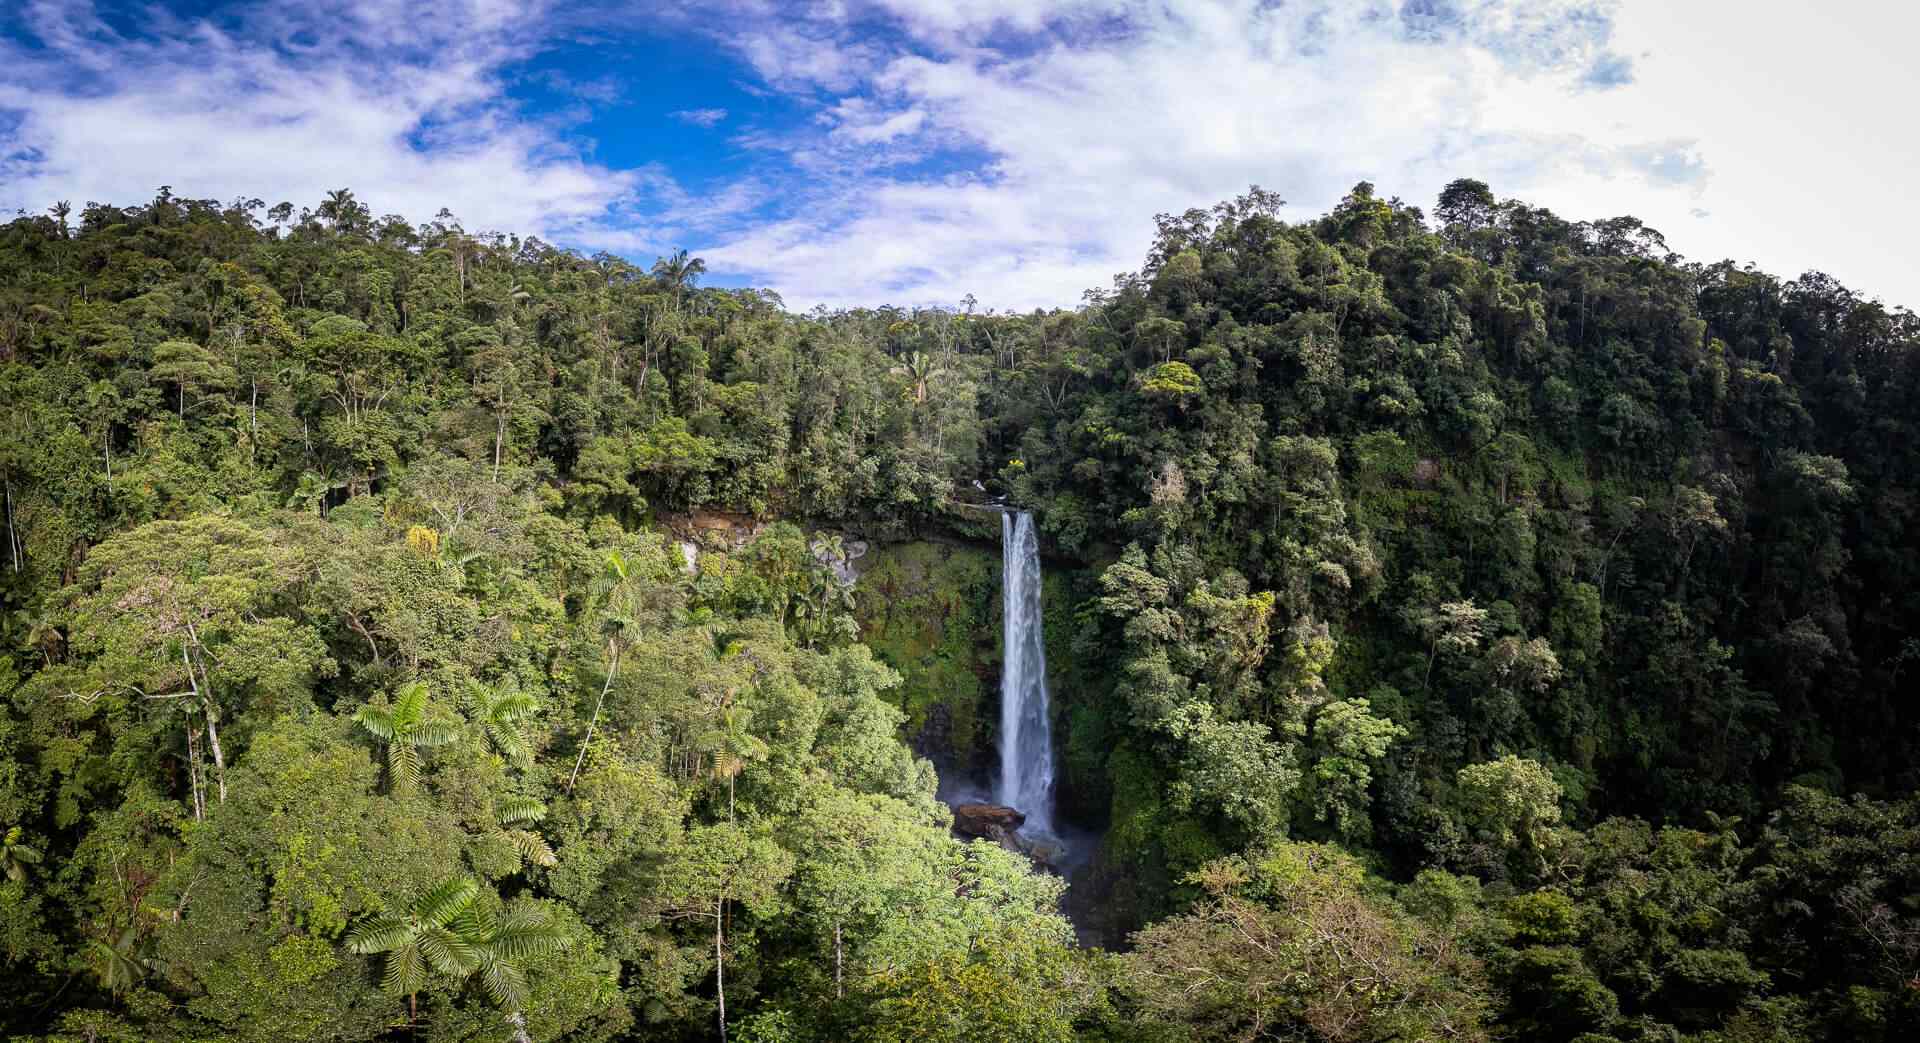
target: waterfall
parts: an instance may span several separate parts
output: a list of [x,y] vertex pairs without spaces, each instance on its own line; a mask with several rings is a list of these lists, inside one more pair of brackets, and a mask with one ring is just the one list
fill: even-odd
[[1028,833],[1050,832],[1054,773],[1042,622],[1041,577],[1037,535],[1029,512],[1003,512],[1003,576],[1004,654],[1001,687],[1000,779],[997,802],[1025,813]]

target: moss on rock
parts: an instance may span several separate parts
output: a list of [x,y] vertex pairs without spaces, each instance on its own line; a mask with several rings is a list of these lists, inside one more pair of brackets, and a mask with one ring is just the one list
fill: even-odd
[[874,547],[866,560],[853,597],[862,640],[903,676],[903,683],[888,696],[908,714],[908,738],[920,753],[966,771],[992,745],[1000,652],[999,599],[1001,565],[997,550],[949,543],[924,541]]

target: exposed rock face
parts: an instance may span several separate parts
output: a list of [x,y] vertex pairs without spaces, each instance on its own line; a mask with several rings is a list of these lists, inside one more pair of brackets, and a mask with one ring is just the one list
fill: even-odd
[[701,509],[686,513],[662,512],[656,516],[659,523],[678,540],[692,543],[697,547],[712,547],[731,552],[739,549],[763,531],[768,523],[750,515]]
[[867,554],[870,545],[865,541],[856,539],[848,540],[825,533],[816,533],[811,544],[811,549],[817,561],[832,571],[842,588],[852,589],[859,578],[860,573],[856,561]]
[[977,803],[955,805],[953,809],[955,831],[968,835],[991,840],[1005,844],[1011,841],[1013,835],[1025,821],[1026,816],[1018,810],[1000,805]]

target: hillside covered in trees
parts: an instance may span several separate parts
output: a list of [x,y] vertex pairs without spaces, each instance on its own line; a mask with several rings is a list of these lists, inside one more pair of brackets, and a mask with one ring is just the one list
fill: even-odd
[[[1684,261],[1633,218],[1576,223],[1459,180],[1429,213],[1360,185],[1330,214],[1298,221],[1267,191],[1161,220],[1144,267],[1066,309],[1001,315],[975,305],[793,314],[770,292],[701,286],[702,262],[680,253],[649,268],[527,240],[376,217],[344,190],[311,209],[174,198],[21,217],[0,228],[0,600],[0,1038],[24,1040],[1197,1041],[1207,1040],[1890,1041],[1920,1038],[1920,319],[1832,282]],[[1094,840],[1065,877],[997,845],[956,839],[936,774],[992,770],[999,528],[976,505],[995,496],[1033,512],[1042,532],[1060,819]]]

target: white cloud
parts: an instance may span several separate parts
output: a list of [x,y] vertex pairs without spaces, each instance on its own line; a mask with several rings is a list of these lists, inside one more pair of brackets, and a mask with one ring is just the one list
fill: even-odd
[[[1245,0],[1083,0],[955,5],[909,0],[829,6],[827,16],[799,26],[787,17],[766,41],[744,27],[748,52],[797,36],[824,42],[832,75],[813,79],[788,62],[774,82],[829,96],[826,139],[787,142],[793,158],[815,174],[815,189],[787,222],[746,229],[705,252],[715,268],[748,271],[799,303],[953,302],[968,291],[1001,308],[1067,303],[1141,261],[1156,213],[1209,204],[1258,183],[1287,197],[1296,220],[1317,215],[1360,179],[1423,205],[1450,179],[1468,175],[1575,219],[1632,213],[1663,229],[1675,247],[1698,259],[1749,258],[1784,276],[1821,266],[1868,291],[1914,299],[1917,267],[1904,245],[1920,237],[1920,221],[1898,204],[1920,156],[1896,109],[1920,94],[1920,76],[1896,49],[1913,35],[1915,14],[1857,2],[1791,12],[1719,0],[1672,4],[1659,0],[1311,0],[1278,5]],[[960,175],[904,175],[887,156],[961,145],[987,157]],[[892,27],[843,58],[852,28],[878,20]],[[880,57],[874,39],[894,41]]]
[[[959,143],[989,158],[967,176],[906,177],[880,172],[828,180],[800,218],[751,230],[706,251],[716,268],[747,269],[800,303],[953,302],[969,291],[1001,308],[1073,303],[1082,290],[1138,265],[1150,238],[1153,213],[1207,205],[1261,183],[1291,199],[1300,218],[1315,215],[1361,179],[1423,202],[1454,176],[1479,175],[1516,194],[1565,176],[1660,185],[1683,194],[1695,190],[1705,173],[1684,137],[1594,136],[1500,117],[1498,98],[1523,92],[1574,100],[1593,93],[1593,69],[1613,56],[1592,4],[1475,0],[1420,4],[1207,2],[1072,4],[1053,20],[1028,5],[962,9],[889,0],[908,41],[829,109],[829,138],[905,149]],[[1008,42],[998,49],[964,44],[997,37]],[[795,148],[813,161],[817,142]]]
[[312,204],[332,188],[350,187],[377,212],[399,212],[418,221],[447,206],[472,226],[535,234],[557,241],[635,240],[622,213],[662,180],[590,163],[553,127],[524,119],[504,102],[501,70],[532,53],[521,41],[544,14],[539,4],[468,0],[421,19],[410,4],[363,0],[320,7],[249,9],[240,23],[157,20],[140,39],[122,38],[83,4],[37,3],[25,11],[20,25],[43,43],[39,50],[0,41],[0,112],[15,115],[0,122],[0,207],[39,210],[58,200],[136,203],[167,183],[176,195],[223,200],[266,195]]
[[[970,291],[997,308],[1066,305],[1142,261],[1156,213],[1209,205],[1259,183],[1291,200],[1288,217],[1314,217],[1360,180],[1423,205],[1450,179],[1467,175],[1573,218],[1637,214],[1691,257],[1750,259],[1783,276],[1818,267],[1865,291],[1917,304],[1920,212],[1903,204],[1920,151],[1901,110],[1920,94],[1920,74],[1899,48],[1920,30],[1920,9],[1838,0],[1817,10],[1712,0],[1118,0],[823,0],[803,6],[756,0],[662,9],[652,25],[720,41],[785,109],[802,115],[775,123],[712,106],[672,113],[695,126],[725,126],[753,167],[732,181],[688,191],[672,156],[633,170],[597,163],[568,120],[590,103],[641,102],[616,81],[523,71],[544,42],[596,16],[534,0],[458,0],[423,19],[407,0],[335,0],[322,6],[260,4],[197,20],[146,8],[139,38],[120,35],[83,0],[35,0],[0,39],[0,208],[39,210],[56,200],[138,202],[166,183],[182,196],[310,201],[346,185],[376,210],[424,219],[446,205],[472,226],[535,234],[559,243],[647,256],[683,245],[704,253],[713,269],[772,285],[793,305],[955,302]],[[534,118],[508,102],[507,85],[530,75],[579,100],[574,110]],[[606,39],[605,22],[569,39]]]
[[688,124],[705,128],[712,128],[726,119],[729,111],[724,108],[702,108],[690,110],[681,110],[670,113],[672,117]]

